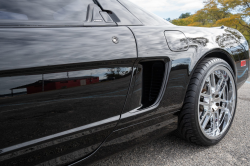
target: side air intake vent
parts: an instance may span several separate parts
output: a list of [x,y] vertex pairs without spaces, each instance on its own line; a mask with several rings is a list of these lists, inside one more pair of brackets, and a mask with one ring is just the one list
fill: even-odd
[[145,62],[141,63],[143,67],[143,81],[142,100],[142,108],[145,108],[150,106],[154,104],[156,101],[160,93],[161,88],[163,84],[165,68],[165,64],[164,63],[159,61],[154,61],[156,62]]

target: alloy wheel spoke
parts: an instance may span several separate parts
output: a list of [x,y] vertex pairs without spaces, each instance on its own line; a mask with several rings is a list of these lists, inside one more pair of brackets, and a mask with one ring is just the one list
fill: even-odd
[[226,114],[224,114],[223,118],[219,124],[219,127],[224,123],[225,117]]
[[219,129],[219,125],[220,121],[219,123],[220,112],[219,114],[219,109],[215,112],[216,116],[216,131],[220,130]]
[[220,102],[226,103],[230,102],[224,99],[218,98],[217,98],[213,100],[217,102],[219,103]]
[[214,112],[211,120],[213,121],[211,121],[213,125],[211,126],[213,126],[212,129],[213,135],[215,135],[215,132],[217,128],[216,125],[216,119],[215,114]]
[[209,88],[208,86],[209,89],[209,93],[211,97],[212,93],[212,88],[211,77],[208,77],[209,81],[208,84],[209,82]]
[[201,125],[207,116],[209,112],[210,111],[206,111],[204,115],[203,114],[201,121],[200,119],[200,123]]
[[224,93],[226,87],[226,83],[225,83],[222,89],[219,94],[219,98],[221,98],[223,93]]
[[220,108],[221,112],[219,116],[219,122],[221,120],[224,112],[225,112],[225,108],[223,107]]
[[214,71],[211,75],[211,78],[210,78],[212,86],[215,87],[216,87],[215,78],[215,76]]
[[210,116],[206,116],[205,119],[205,120],[202,125],[202,127],[204,130],[210,120],[211,116],[211,114],[208,115]]
[[203,102],[199,102],[199,104],[205,106],[210,107],[210,104],[208,103]]
[[202,93],[199,94],[202,96],[208,98],[210,98],[210,95]]
[[224,78],[221,78],[218,82],[216,86],[216,90],[218,93],[224,81]]

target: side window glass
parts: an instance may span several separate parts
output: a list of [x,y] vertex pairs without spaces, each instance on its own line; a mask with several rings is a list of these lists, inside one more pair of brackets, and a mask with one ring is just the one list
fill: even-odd
[[28,21],[26,20],[35,21],[49,20],[62,21],[85,21],[87,16],[88,5],[94,3],[94,1],[92,0],[0,0],[0,20],[19,20]]

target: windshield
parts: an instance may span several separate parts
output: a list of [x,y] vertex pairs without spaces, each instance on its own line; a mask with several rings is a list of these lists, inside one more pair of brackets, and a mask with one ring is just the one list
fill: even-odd
[[93,0],[0,0],[0,20],[55,20],[78,21],[84,21],[86,20],[87,10],[87,6],[92,3],[94,3]]

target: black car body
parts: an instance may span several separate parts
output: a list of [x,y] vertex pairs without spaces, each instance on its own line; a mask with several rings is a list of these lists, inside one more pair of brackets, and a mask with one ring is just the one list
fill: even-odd
[[196,67],[205,57],[216,57],[225,60],[232,68],[236,77],[237,88],[241,87],[249,76],[249,49],[246,39],[237,30],[226,27],[211,28],[185,27],[176,26],[147,12],[125,0],[89,0],[57,1],[53,0],[37,1],[6,1],[0,0],[0,130],[0,165],[67,165],[74,164],[85,165],[132,146],[150,139],[161,136],[176,129],[178,125],[178,115],[182,107],[189,82]]

